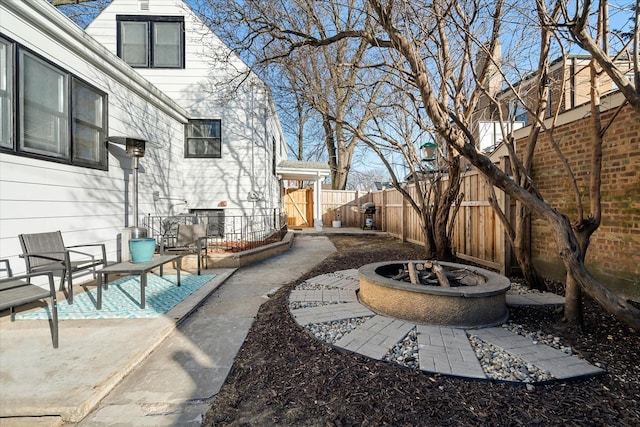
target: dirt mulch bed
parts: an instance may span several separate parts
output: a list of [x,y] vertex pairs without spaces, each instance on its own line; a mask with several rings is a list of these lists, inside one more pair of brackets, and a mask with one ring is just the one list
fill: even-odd
[[263,306],[238,355],[225,384],[206,415],[204,426],[280,425],[285,426],[407,426],[429,425],[448,426],[475,425],[516,426],[553,425],[640,426],[640,333],[620,323],[589,299],[585,300],[585,326],[583,331],[566,328],[559,312],[548,309],[523,308],[510,310],[510,319],[528,329],[558,336],[572,347],[576,355],[607,370],[606,374],[599,377],[535,386],[532,391],[521,385],[466,380],[412,370],[336,349],[311,337],[291,318],[288,308],[288,293],[306,278],[384,260],[422,259],[421,248],[389,237],[359,237],[337,236],[331,238],[338,251],[298,281],[283,287]]

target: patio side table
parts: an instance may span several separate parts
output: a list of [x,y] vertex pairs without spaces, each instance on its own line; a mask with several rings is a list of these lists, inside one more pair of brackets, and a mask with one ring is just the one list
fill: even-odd
[[180,277],[181,261],[182,255],[155,255],[151,261],[144,263],[139,263],[123,262],[111,265],[97,271],[97,309],[102,310],[102,285],[104,280],[105,289],[108,289],[108,275],[117,273],[120,274],[140,275],[140,305],[143,310],[145,307],[145,290],[147,283],[147,273],[155,268],[160,267],[160,275],[162,278],[163,272],[163,265],[170,262],[176,261],[177,281],[177,285],[180,286]]

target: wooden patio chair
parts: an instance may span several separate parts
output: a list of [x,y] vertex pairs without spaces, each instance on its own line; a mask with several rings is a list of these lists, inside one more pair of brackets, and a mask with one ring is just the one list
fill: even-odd
[[[53,347],[58,349],[58,321],[56,291],[52,272],[43,272],[13,276],[10,265],[8,260],[2,259],[0,262],[5,265],[4,269],[7,273],[7,277],[0,279],[0,310],[10,309],[11,321],[15,321],[15,307],[42,300],[49,298],[51,299],[50,305],[52,322],[51,326]],[[49,290],[25,281],[38,276],[48,276]]]
[[176,245],[167,247],[163,238],[160,247],[160,254],[197,254],[197,274],[201,275],[201,261],[204,257],[206,269],[208,267],[207,254],[208,256],[207,233],[207,225],[203,223],[199,224],[178,224],[177,228]]
[[[22,256],[25,260],[27,274],[45,271],[61,272],[60,290],[64,290],[65,279],[68,285],[68,303],[73,305],[73,291],[72,274],[87,270],[91,270],[95,279],[96,266],[106,266],[106,250],[104,244],[93,244],[65,246],[60,231],[18,235],[23,252]],[[97,257],[91,254],[77,250],[79,248],[88,248],[91,247],[101,247],[101,257]]]

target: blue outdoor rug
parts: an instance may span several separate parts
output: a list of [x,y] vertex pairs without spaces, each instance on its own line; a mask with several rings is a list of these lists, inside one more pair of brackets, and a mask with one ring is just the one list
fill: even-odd
[[[181,286],[177,287],[177,275],[166,275],[162,277],[152,274],[147,274],[147,285],[145,295],[146,309],[140,309],[140,276],[126,276],[110,282],[108,290],[103,289],[102,296],[102,309],[97,311],[97,291],[95,287],[89,291],[74,295],[74,303],[70,306],[66,300],[58,300],[58,318],[62,320],[127,318],[129,319],[157,317],[167,312],[206,283],[215,277],[215,275],[181,275]],[[49,306],[30,312],[16,315],[16,319],[50,319],[50,313]]]

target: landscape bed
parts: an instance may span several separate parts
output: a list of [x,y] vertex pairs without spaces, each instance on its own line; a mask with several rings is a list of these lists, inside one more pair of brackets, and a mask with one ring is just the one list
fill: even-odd
[[[637,360],[640,349],[640,334],[619,322],[589,299],[585,298],[584,331],[568,329],[562,321],[562,312],[556,309],[511,308],[509,321],[535,332],[554,337],[588,362],[606,369],[606,375],[570,382],[559,382],[531,388],[495,382],[479,382],[424,373],[387,362],[378,362],[356,354],[340,351],[313,338],[294,322],[287,309],[289,291],[307,278],[381,261],[423,258],[422,248],[383,236],[332,236],[331,240],[338,249],[336,253],[297,281],[282,288],[261,307],[254,324],[236,358],[226,382],[205,417],[204,426],[274,425],[301,426],[528,425],[599,425],[622,426],[640,425],[640,365]],[[561,294],[562,286],[550,282],[551,290]]]

